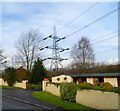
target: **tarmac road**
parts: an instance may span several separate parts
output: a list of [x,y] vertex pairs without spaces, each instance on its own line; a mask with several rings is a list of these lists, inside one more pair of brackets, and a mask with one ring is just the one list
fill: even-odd
[[2,89],[2,109],[32,109],[31,111],[35,111],[33,110],[34,108],[35,110],[36,111],[37,108],[38,109],[44,111],[49,111],[47,110],[54,111],[66,111],[66,110],[55,106],[51,104],[46,103],[42,101],[40,101],[32,97],[32,92],[34,91],[30,90],[28,90],[16,89],[18,90],[14,89]]
[[3,97],[4,102],[3,100],[2,103],[2,109],[42,109],[44,108],[39,108],[25,103],[23,103],[19,101],[14,100],[9,98]]

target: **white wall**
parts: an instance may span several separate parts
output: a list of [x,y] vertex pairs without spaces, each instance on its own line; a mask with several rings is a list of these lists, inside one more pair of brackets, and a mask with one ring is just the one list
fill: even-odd
[[60,96],[60,87],[59,86],[57,87],[56,85],[52,84],[48,84],[46,83],[50,81],[44,81],[42,82],[43,86],[42,84],[43,88],[43,91],[46,91],[51,93],[57,96]]
[[3,79],[1,77],[0,79],[0,85],[2,85],[2,83]]
[[[28,80],[23,80],[21,83],[17,82],[13,85],[16,87],[20,87],[24,89],[28,88],[27,87],[27,84]],[[1,78],[0,79],[0,85],[7,86],[8,86],[7,82],[3,82],[5,81]]]
[[42,90],[45,91],[46,91],[47,85],[47,84],[49,81],[50,80],[45,81],[44,79],[42,82]]
[[104,82],[108,82],[114,86],[112,87],[118,87],[118,83],[117,78],[104,78]]
[[[52,77],[52,82],[56,83],[69,82],[73,82],[73,78],[71,76],[62,75],[58,76]],[[68,79],[64,80],[65,76],[67,78]],[[57,78],[61,79],[58,81]]]
[[[120,98],[120,94],[112,92],[107,92],[92,90],[79,90],[81,91],[77,91],[76,99],[76,103],[84,105],[88,107],[94,108],[97,109],[118,109],[118,107],[120,111],[120,109],[118,101],[119,100],[118,97]],[[44,87],[45,90],[43,90],[51,93],[57,96],[60,96],[60,87],[58,87],[53,84],[48,84],[46,85],[48,86],[44,85],[45,89]],[[46,84],[46,81],[42,81],[45,82]]]
[[24,89],[28,88],[27,87],[27,82],[29,81],[26,80],[24,80],[20,83],[15,83],[14,87],[15,86],[16,87],[20,87]]
[[76,97],[76,101],[79,105],[80,104],[93,108],[98,109],[118,109],[118,93],[108,92],[99,91],[93,90],[80,90],[82,91],[78,91]]
[[[118,87],[118,83],[117,78],[109,78],[111,77],[107,78],[109,77],[104,77],[104,82],[110,82],[108,83],[112,84],[113,87]],[[93,78],[87,78],[87,82],[90,83],[94,85],[93,80]]]
[[58,87],[53,84],[48,84],[46,90],[46,91],[51,93],[57,96],[60,96],[60,87],[58,85]]
[[1,77],[0,79],[0,85],[8,86],[7,82],[5,81],[4,83],[4,81]]
[[87,82],[93,84],[93,78],[87,78]]

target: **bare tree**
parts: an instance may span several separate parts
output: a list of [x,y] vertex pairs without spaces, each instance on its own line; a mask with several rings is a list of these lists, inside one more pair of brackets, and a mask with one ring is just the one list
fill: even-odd
[[4,59],[3,52],[0,48],[0,65],[2,63]]
[[4,68],[6,64],[7,60],[6,62],[6,58],[3,54],[3,50],[1,48],[0,50],[0,68]]
[[39,57],[40,57],[40,53],[39,49],[41,46],[41,36],[37,30],[29,29],[30,30],[25,33],[22,33],[16,45],[17,50],[16,61],[18,63],[25,67],[27,70],[31,70],[35,59]]
[[87,71],[85,70],[92,68],[94,64],[94,57],[93,50],[91,46],[90,42],[86,37],[82,37],[80,41],[78,41],[78,43],[74,45],[72,51],[71,50],[71,55],[73,58],[73,64],[74,68],[79,69],[80,69],[80,72],[84,72],[83,73]]

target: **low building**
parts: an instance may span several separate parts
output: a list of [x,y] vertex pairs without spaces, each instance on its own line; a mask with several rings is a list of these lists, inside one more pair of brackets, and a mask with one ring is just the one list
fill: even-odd
[[52,82],[58,83],[67,82],[73,82],[77,84],[84,83],[82,82],[87,82],[92,84],[94,85],[98,85],[102,82],[108,82],[112,84],[114,88],[115,87],[120,87],[120,73],[98,73],[94,74],[63,74],[55,76],[52,77]]

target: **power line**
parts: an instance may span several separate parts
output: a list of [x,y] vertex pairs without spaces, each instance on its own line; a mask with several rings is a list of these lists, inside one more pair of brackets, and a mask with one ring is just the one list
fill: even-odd
[[[66,17],[61,17],[60,15],[59,20],[64,19],[64,18],[69,16],[70,14],[71,16],[71,12],[68,13],[64,16]],[[76,9],[78,10],[81,8],[79,7],[81,6],[78,7],[75,9],[71,11],[75,12]],[[46,29],[46,31],[50,29],[51,26],[48,26],[50,27]],[[52,35],[54,34],[53,32]],[[55,23],[54,22],[54,24],[55,24]],[[59,28],[59,30],[60,30],[60,29]],[[56,30],[56,32],[57,32],[57,31]],[[78,8],[79,8],[79,9],[78,9]]]
[[[120,7],[108,13],[101,17],[90,23],[81,28],[74,32],[70,34],[65,37],[64,38],[68,37],[84,29],[93,24],[106,17],[110,15],[120,9]],[[51,36],[49,36],[43,39],[44,40],[48,39],[46,38],[51,38]],[[99,53],[101,52],[96,52]],[[60,40],[59,39],[59,41],[60,41]],[[100,42],[100,41],[99,40],[99,42]],[[51,59],[52,59],[52,58],[51,57]],[[60,62],[60,59],[59,60]],[[62,59],[61,58],[61,60],[62,60]]]
[[110,15],[120,9],[120,7],[108,13],[101,17],[90,23],[77,30],[76,31],[71,33],[72,34],[67,35],[66,38],[67,38],[76,33],[88,27],[102,19]]
[[[72,35],[82,30],[95,23],[96,22],[97,22],[102,19],[110,15],[120,9],[120,7],[114,10],[99,18],[85,26],[70,34],[65,37],[64,38],[64,39],[71,36]],[[50,34],[52,35],[48,36],[38,42],[48,39],[46,38],[49,38],[54,34]],[[91,6],[91,8],[95,6],[99,3],[101,2],[98,2],[96,3],[95,4]],[[82,13],[81,15],[82,17],[83,13],[86,13],[86,11]],[[55,32],[57,32],[63,28],[59,29],[58,31]],[[76,19],[74,18],[75,19],[71,21],[73,21]],[[68,24],[67,22],[66,26]],[[62,26],[65,27],[65,26],[66,25]],[[87,9],[88,10],[90,7]],[[117,31],[113,32],[114,33]],[[80,16],[80,15],[79,14],[79,16]],[[78,16],[77,15],[77,17],[78,17]]]
[[[103,39],[105,40],[98,41],[90,45],[92,45],[97,44],[105,41],[110,39],[111,38],[118,37],[116,36],[112,36],[110,37]],[[101,53],[107,53],[105,52],[111,51],[115,49],[116,49],[118,48],[114,48],[112,49],[106,50],[97,52],[94,54],[98,53],[96,54]]]
[[100,54],[105,53],[116,49],[118,48],[112,48],[114,49],[110,49],[97,52],[95,53],[97,54],[102,53]]
[[96,3],[92,5],[83,12],[74,18],[62,27],[58,30],[56,31],[59,32],[60,31],[70,24],[77,19],[83,15],[91,9],[93,8],[100,3],[101,0],[98,1],[100,2],[96,2]]
[[117,35],[113,35],[115,36],[111,36],[103,39],[95,42],[93,43],[91,43],[91,45],[98,44],[105,41],[109,40],[111,38],[117,38]]
[[100,37],[106,37],[119,31],[113,31],[113,32],[106,34],[102,36],[100,36],[96,38],[91,40],[92,41],[94,41],[100,39]]
[[110,39],[111,38],[116,38],[118,36],[116,35],[109,37],[99,41],[92,43],[91,45],[97,44],[105,41]]

